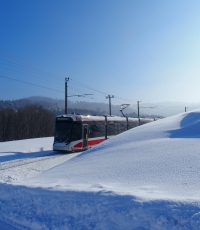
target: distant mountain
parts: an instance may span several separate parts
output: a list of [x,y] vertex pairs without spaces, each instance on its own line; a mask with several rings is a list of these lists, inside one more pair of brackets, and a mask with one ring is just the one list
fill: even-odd
[[[6,108],[10,107],[17,110],[18,109],[30,104],[39,105],[43,106],[45,108],[58,113],[64,113],[65,105],[65,101],[60,99],[55,99],[47,97],[35,96],[31,97],[29,97],[17,100],[5,100],[7,101],[0,100],[0,109]],[[107,114],[109,113],[109,109],[108,104],[104,103],[86,102],[78,101],[76,102],[68,101],[68,111],[70,112],[74,112],[82,114],[84,109],[87,114],[87,111],[92,111],[93,114],[98,115],[102,115]],[[113,104],[112,109],[112,113],[116,115],[121,115],[121,114],[119,110],[120,106],[114,106]],[[132,110],[129,112],[133,112]]]
[[0,109],[7,108],[12,108],[16,110],[20,108],[22,108],[27,105],[38,105],[43,107],[52,111],[56,111],[63,107],[63,100],[53,99],[52,98],[36,96],[37,97],[29,97],[17,100],[4,100],[6,101],[0,100]]
[[[148,105],[153,107],[155,108],[150,110],[159,116],[163,116],[166,117],[171,116],[182,113],[184,113],[186,109],[187,112],[190,111],[198,109],[200,109],[200,103],[186,102],[176,102],[164,101],[166,102],[153,103]],[[142,108],[141,111],[148,114],[149,113],[149,109],[143,108]],[[142,103],[141,102],[141,107],[142,107]]]
[[[6,108],[10,107],[16,110],[23,107],[27,105],[38,105],[43,107],[51,111],[55,114],[63,114],[64,112],[65,105],[65,101],[60,99],[55,99],[47,97],[35,96],[31,97],[29,97],[17,100],[5,100],[7,101],[0,100],[0,109]],[[109,114],[109,107],[107,103],[88,102],[82,101],[75,101],[77,102],[68,101],[68,113],[74,112],[78,114],[102,115]],[[137,114],[136,109],[131,108],[133,107],[128,107],[123,111],[126,116],[133,117],[137,117]],[[112,114],[115,115],[121,116],[122,115],[120,111],[120,105],[112,105]],[[157,115],[153,115],[149,114],[146,112],[141,111],[140,114],[141,117],[152,117],[154,118],[159,116]]]

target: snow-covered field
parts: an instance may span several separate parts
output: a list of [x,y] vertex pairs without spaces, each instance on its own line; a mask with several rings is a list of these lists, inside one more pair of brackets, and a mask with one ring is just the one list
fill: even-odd
[[44,138],[0,143],[0,229],[73,229],[77,230],[91,229],[154,230],[176,229],[185,230],[200,229],[200,110],[197,110],[156,121],[133,129],[118,135],[85,152],[72,154],[59,154],[52,151],[53,138]]

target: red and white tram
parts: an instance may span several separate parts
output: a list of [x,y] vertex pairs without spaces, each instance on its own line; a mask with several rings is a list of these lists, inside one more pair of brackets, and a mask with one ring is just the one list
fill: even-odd
[[85,150],[94,146],[100,143],[106,139],[123,132],[134,127],[139,126],[139,121],[141,125],[155,120],[153,119],[148,119],[140,118],[140,121],[136,118],[131,118],[112,116],[92,116],[88,115],[88,116],[72,114],[66,115],[60,115],[56,117],[54,138],[53,149],[55,151],[64,151],[68,152],[79,151]]

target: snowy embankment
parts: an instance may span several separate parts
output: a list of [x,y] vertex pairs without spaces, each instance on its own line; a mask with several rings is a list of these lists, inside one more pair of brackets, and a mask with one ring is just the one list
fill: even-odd
[[[1,220],[11,225],[15,224],[20,229],[43,229],[146,229],[200,229],[200,223],[200,123],[200,111],[194,111],[167,118],[138,127],[123,133],[79,155],[72,157],[61,164],[35,176],[26,179],[22,178],[6,184],[0,184]],[[2,150],[0,144],[0,154],[13,153],[9,149],[15,146],[11,142],[7,150]],[[14,152],[24,152],[25,145]]]

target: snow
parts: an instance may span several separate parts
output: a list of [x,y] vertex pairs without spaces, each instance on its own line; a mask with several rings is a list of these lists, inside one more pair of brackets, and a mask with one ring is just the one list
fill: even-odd
[[112,138],[85,152],[68,154],[59,154],[52,151],[53,138],[43,138],[8,142],[0,143],[0,228],[5,229],[128,229],[145,230],[150,229],[154,230],[161,229],[200,229],[200,133],[200,109],[159,120],[127,131]]

